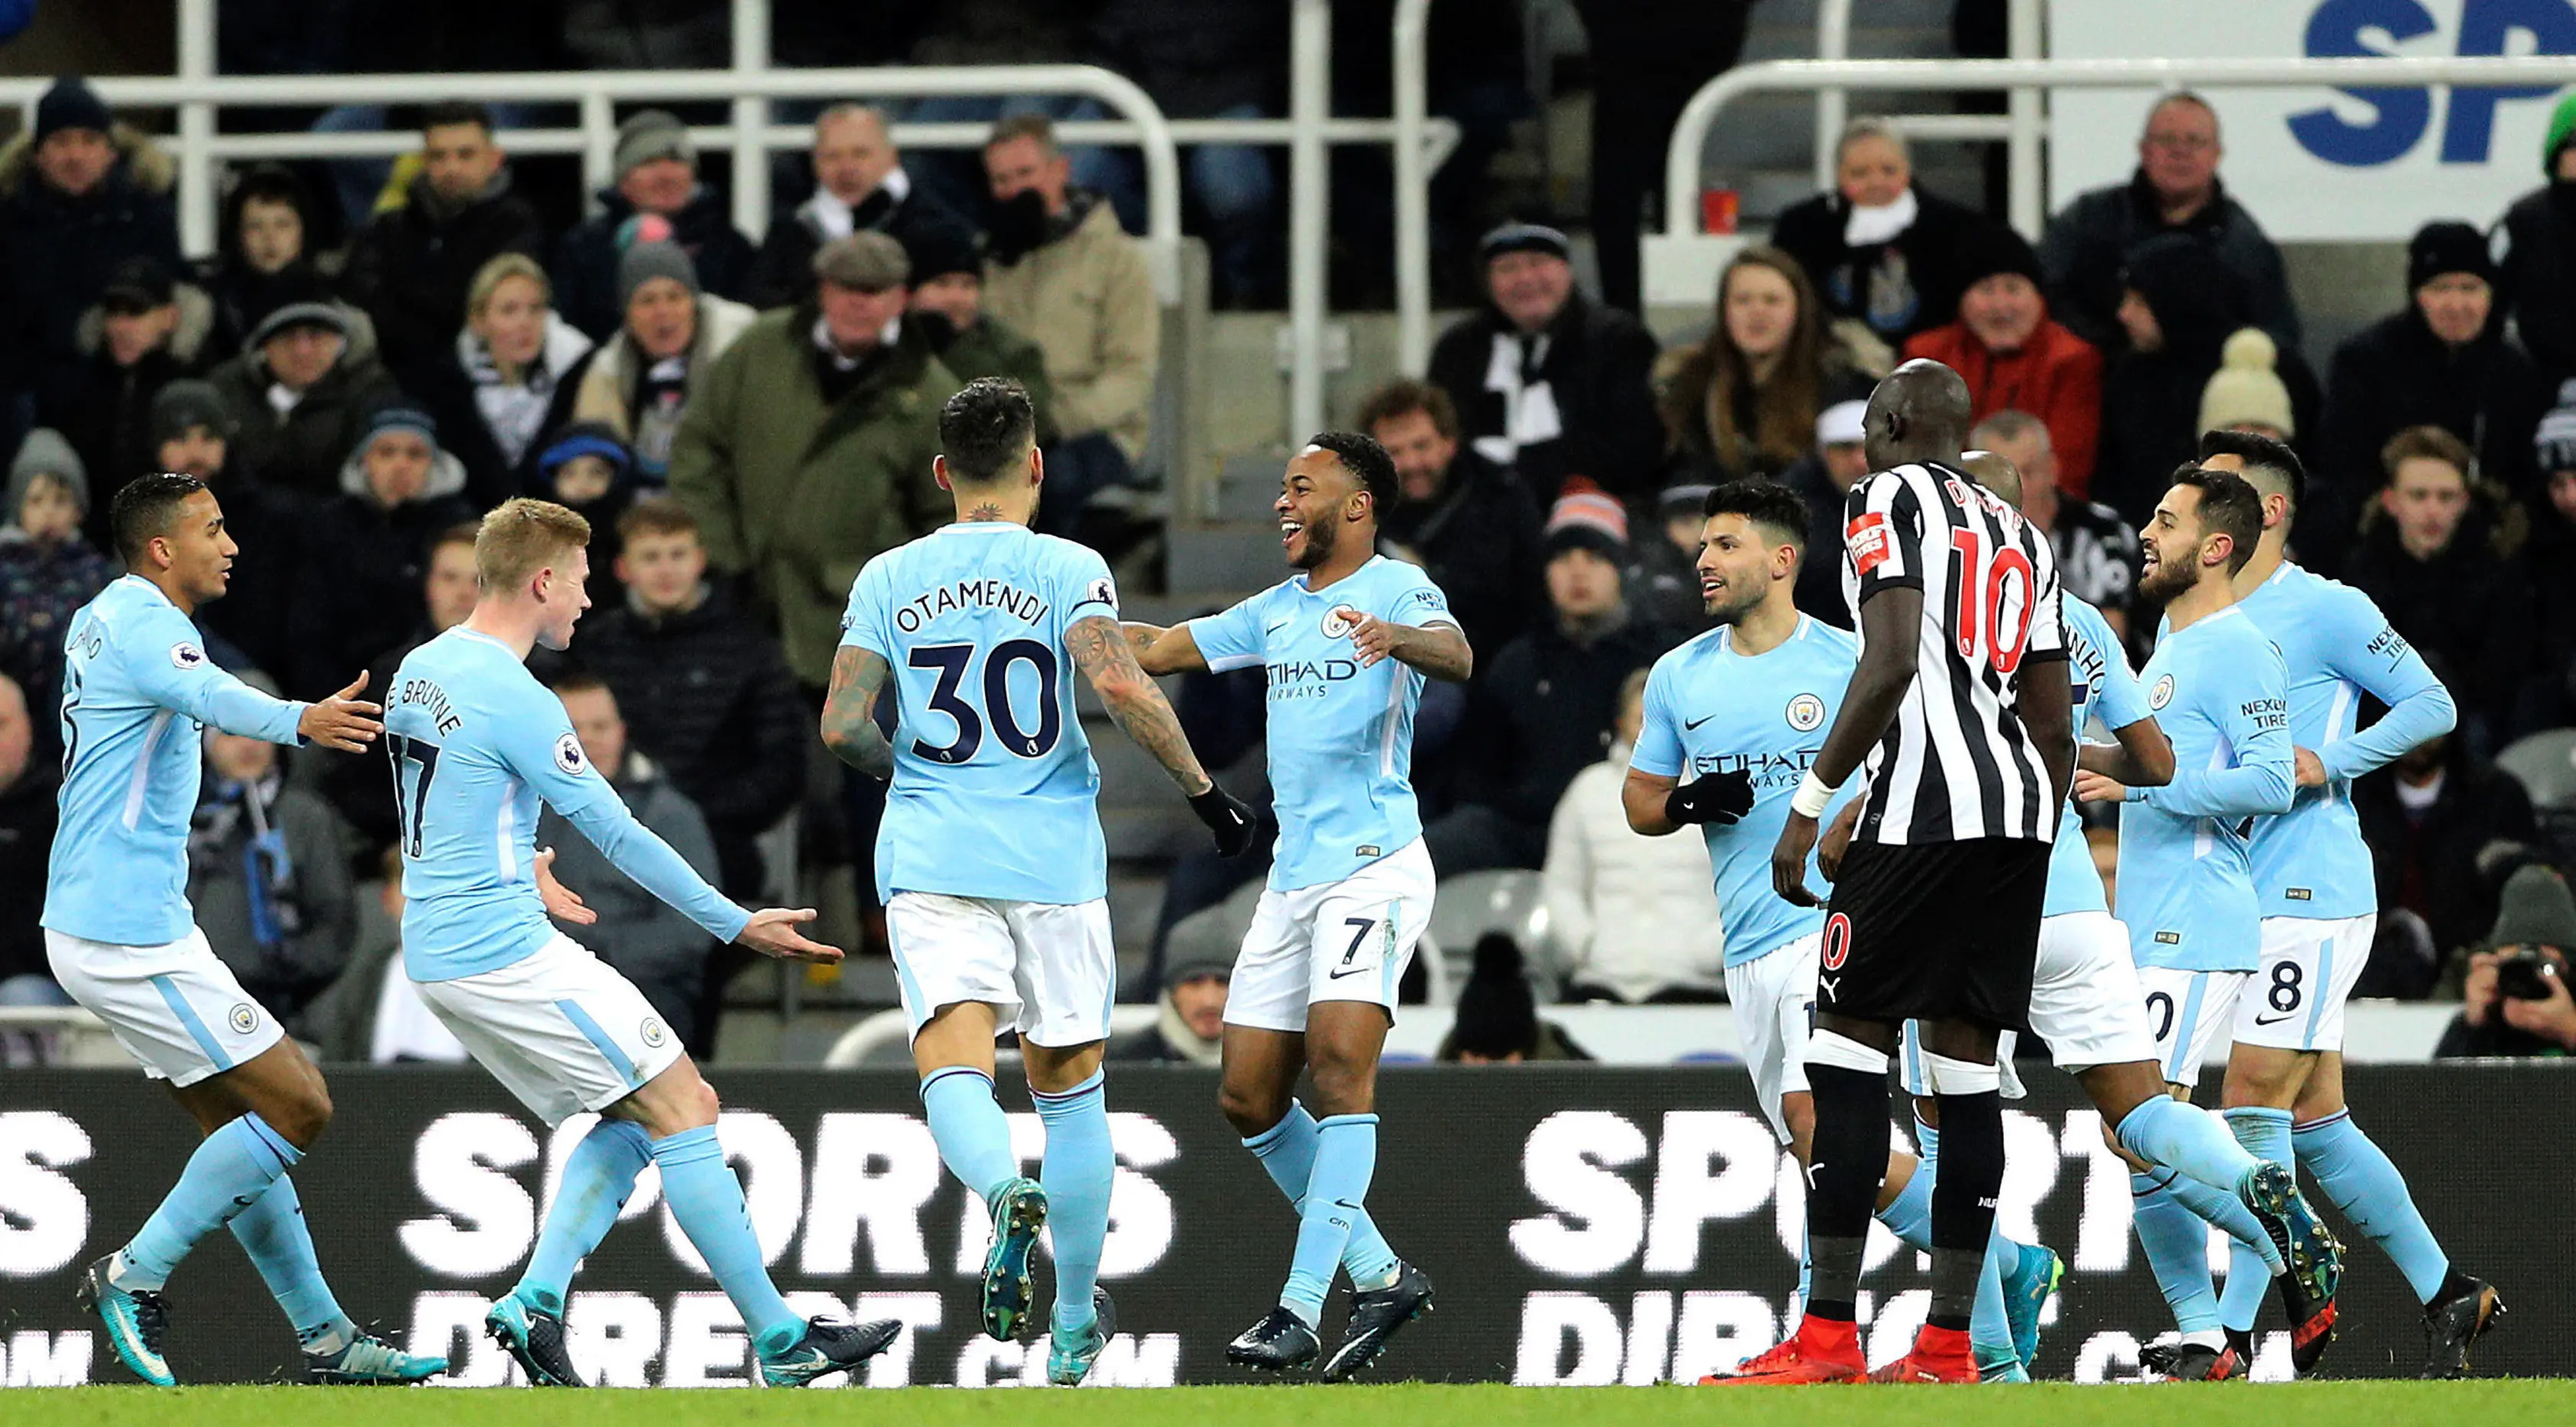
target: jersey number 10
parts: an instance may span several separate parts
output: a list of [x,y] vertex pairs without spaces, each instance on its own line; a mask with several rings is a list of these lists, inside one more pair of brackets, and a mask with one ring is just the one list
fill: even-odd
[[[912,745],[913,754],[928,761],[952,765],[968,762],[981,747],[987,723],[1007,751],[1023,758],[1040,758],[1054,748],[1062,735],[1058,697],[1059,669],[1053,650],[1033,640],[1015,639],[996,645],[984,658],[981,681],[984,708],[981,714],[960,696],[977,647],[966,643],[918,646],[908,651],[907,662],[912,669],[937,670],[936,682],[926,701],[930,710],[946,716],[956,724],[956,739],[943,748],[917,738]],[[1038,727],[1034,732],[1021,727],[1011,705],[1008,684],[1013,663],[1027,663],[1038,675]]]
[[2029,558],[2009,544],[1988,555],[1982,531],[1963,528],[1953,530],[1952,546],[1959,558],[1954,583],[1958,601],[1951,627],[1960,657],[1973,663],[1990,654],[1992,666],[1998,674],[2010,676],[2017,670],[2026,646],[2036,593],[2036,575]]

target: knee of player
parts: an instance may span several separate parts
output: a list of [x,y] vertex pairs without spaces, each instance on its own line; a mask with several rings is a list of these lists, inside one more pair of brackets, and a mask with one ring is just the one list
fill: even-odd
[[1277,1125],[1288,1113],[1290,1095],[1284,1090],[1243,1085],[1230,1080],[1221,1085],[1218,1094],[1219,1111],[1238,1135],[1247,1138],[1260,1134]]
[[1310,1066],[1317,1092],[1316,1113],[1320,1116],[1369,1112],[1372,1108],[1376,1064],[1373,1058],[1349,1057],[1327,1053],[1313,1055]]
[[316,1075],[309,1085],[299,1087],[281,1104],[266,1114],[273,1128],[299,1150],[309,1150],[328,1126],[333,1116],[334,1106],[326,1085]]

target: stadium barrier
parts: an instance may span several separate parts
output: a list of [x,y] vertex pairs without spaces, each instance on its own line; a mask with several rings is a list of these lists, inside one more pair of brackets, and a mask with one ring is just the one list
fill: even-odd
[[[1738,1069],[1411,1069],[1382,1079],[1384,1132],[1370,1207],[1394,1242],[1441,1285],[1438,1313],[1406,1331],[1384,1375],[1442,1380],[1644,1385],[1724,1368],[1775,1339],[1795,1283],[1803,1182],[1777,1150]],[[904,1318],[911,1329],[867,1374],[870,1386],[1042,1382],[1044,1350],[982,1339],[974,1300],[987,1220],[941,1167],[908,1072],[723,1073],[723,1135],[778,1282],[800,1309]],[[455,1356],[458,1384],[499,1385],[516,1372],[478,1329],[484,1303],[514,1281],[581,1120],[549,1135],[479,1071],[397,1068],[333,1073],[337,1123],[296,1176],[326,1271],[351,1313]],[[1112,1076],[1113,1131],[1122,1166],[1102,1271],[1125,1329],[1102,1364],[1102,1381],[1139,1385],[1240,1380],[1223,1345],[1269,1306],[1289,1261],[1295,1219],[1216,1112],[1213,1072],[1136,1068]],[[2576,1252],[2559,1229],[2569,1177],[2570,1069],[2541,1064],[2352,1068],[2348,1089],[2459,1264],[2498,1283],[2514,1316],[2475,1356],[2482,1374],[2566,1373],[2563,1329],[2576,1315]],[[192,1147],[187,1121],[130,1072],[10,1071],[0,1097],[0,1380],[12,1386],[126,1380],[72,1295],[77,1274],[141,1224]],[[2039,1361],[2040,1375],[2103,1381],[2133,1374],[2138,1348],[2170,1323],[2129,1229],[2129,1181],[2068,1079],[2044,1074],[2008,1113],[2003,1227],[2057,1248],[2071,1269]],[[746,1343],[730,1308],[663,1210],[649,1168],[626,1217],[576,1280],[568,1311],[577,1363],[611,1384],[743,1385]],[[284,1375],[295,1346],[241,1252],[216,1234],[172,1280],[170,1357],[184,1381],[251,1381]],[[2393,1266],[2335,1219],[2352,1243],[2334,1375],[2412,1375],[2423,1351],[2418,1312]],[[1875,1228],[1860,1307],[1873,1360],[1899,1353],[1926,1309],[1925,1266]],[[2287,1335],[2267,1302],[2255,1376],[2286,1372]],[[1033,1164],[1042,1139],[1034,1115],[1014,1114],[1014,1137]]]

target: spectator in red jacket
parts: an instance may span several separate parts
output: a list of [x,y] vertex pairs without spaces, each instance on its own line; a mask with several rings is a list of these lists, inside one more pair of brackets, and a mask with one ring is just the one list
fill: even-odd
[[1976,422],[2003,411],[2021,411],[2039,417],[2048,429],[2049,443],[2057,456],[2059,489],[2080,500],[2090,488],[2100,426],[2103,364],[2099,350],[2049,315],[2038,259],[2030,245],[2010,228],[1998,224],[1978,230],[1963,243],[1958,276],[1965,283],[1956,321],[1916,335],[1905,344],[1904,357],[1934,359],[1958,371],[1968,384]]

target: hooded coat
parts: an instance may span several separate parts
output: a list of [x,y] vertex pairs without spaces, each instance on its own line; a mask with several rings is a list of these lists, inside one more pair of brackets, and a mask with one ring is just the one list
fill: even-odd
[[119,158],[94,192],[75,200],[56,191],[35,172],[32,131],[23,128],[0,149],[0,393],[28,390],[54,365],[79,361],[78,327],[120,264],[135,257],[155,258],[173,273],[184,270],[171,192],[176,178],[175,160],[139,131],[118,123],[109,133]]
[[475,518],[475,509],[461,496],[467,483],[464,467],[451,452],[437,448],[421,495],[388,509],[369,486],[362,443],[353,443],[338,472],[341,494],[321,505],[306,521],[290,619],[294,634],[294,668],[282,672],[289,697],[305,699],[327,696],[349,682],[373,657],[403,641],[426,617],[424,583],[428,542],[446,528]]
[[102,527],[106,510],[122,487],[157,466],[158,450],[150,431],[149,411],[154,398],[169,382],[202,374],[211,363],[215,309],[209,296],[193,285],[179,282],[172,290],[178,320],[168,340],[130,367],[118,367],[107,350],[104,306],[94,306],[83,315],[76,337],[82,358],[61,368],[61,379],[39,403],[39,423],[61,430],[81,456],[90,474],[92,529]]
[[309,509],[342,489],[342,470],[370,412],[398,393],[370,345],[353,333],[339,360],[284,413],[278,412],[267,396],[272,383],[264,353],[252,348],[215,369],[210,378],[234,423],[227,464],[255,472],[266,487]]
[[10,466],[5,493],[5,525],[0,525],[0,672],[17,681],[25,695],[33,732],[33,760],[40,763],[58,755],[60,740],[58,717],[64,660],[63,639],[74,614],[114,578],[110,561],[75,529],[64,541],[39,545],[16,524],[28,487],[38,473],[50,473],[66,481],[85,511],[89,504],[89,486],[81,460],[60,434],[40,427],[28,435]]

